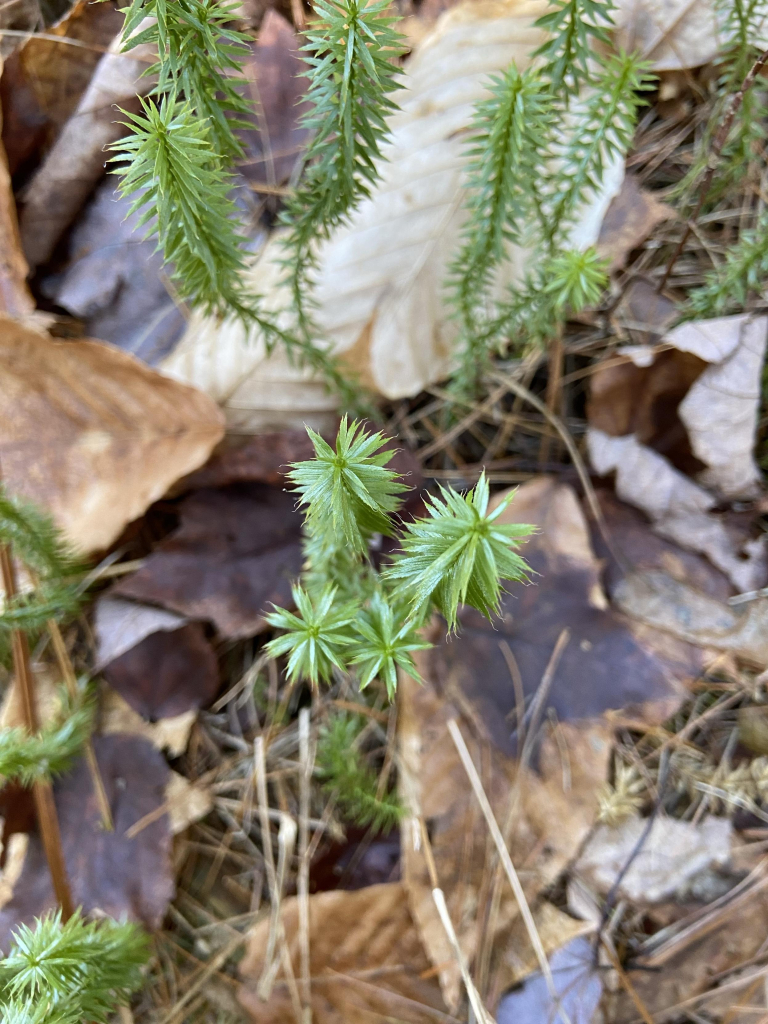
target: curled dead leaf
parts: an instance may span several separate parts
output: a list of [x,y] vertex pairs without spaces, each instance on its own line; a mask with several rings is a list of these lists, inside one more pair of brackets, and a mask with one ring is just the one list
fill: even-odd
[[[472,0],[446,11],[408,59],[398,100],[401,109],[391,117],[391,135],[379,185],[321,249],[316,279],[317,321],[331,347],[370,386],[389,398],[413,395],[448,372],[457,326],[445,304],[443,290],[447,267],[457,248],[464,216],[465,135],[474,103],[487,94],[490,74],[505,69],[512,60],[523,70],[545,36],[533,23],[547,9],[544,0]],[[293,422],[305,411],[316,418],[329,408],[316,378],[286,366],[280,354],[267,359],[262,337],[247,337],[241,326],[193,317],[186,335],[163,365],[165,372],[203,388],[224,405],[229,423],[236,427]],[[273,236],[247,275],[273,313],[291,307],[280,266],[281,235]],[[600,192],[586,203],[570,240],[574,246],[585,247],[595,243],[606,207],[619,188],[624,172],[623,161],[614,159],[607,165]],[[508,263],[495,285],[499,290],[522,277],[530,252],[513,246]],[[291,384],[292,391],[275,389],[278,381]]]
[[[408,908],[405,892],[400,882],[370,886],[353,892],[339,890],[314,894],[309,898],[309,936],[312,1014],[315,1024],[376,1024],[385,1018],[409,1024],[437,1024],[449,1021],[435,980],[420,977],[429,971],[429,963],[422,948]],[[288,983],[283,976],[277,981],[269,998],[263,1001],[257,993],[257,983],[265,966],[270,923],[266,919],[252,928],[239,972],[245,981],[239,992],[239,1000],[252,1019],[262,1024],[294,1024],[295,1016]],[[281,916],[294,977],[299,977],[299,930],[297,898],[284,899]]]
[[224,433],[221,414],[207,396],[155,373],[131,356],[97,341],[59,342],[7,319],[0,321],[0,359],[4,367],[0,388],[0,461],[6,486],[48,509],[72,545],[84,553],[106,548],[130,521],[142,514],[175,480],[201,465]]

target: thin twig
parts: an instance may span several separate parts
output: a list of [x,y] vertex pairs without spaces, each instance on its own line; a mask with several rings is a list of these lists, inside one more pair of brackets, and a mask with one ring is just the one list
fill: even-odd
[[254,745],[254,767],[262,840],[263,854],[266,868],[271,907],[270,927],[262,975],[259,981],[258,990],[260,998],[265,999],[269,997],[274,978],[270,976],[277,941],[280,910],[280,902],[275,868],[267,799],[265,754],[263,736],[257,736]]
[[314,750],[310,742],[310,708],[302,708],[299,713],[298,727],[299,735],[299,756],[301,767],[299,782],[299,837],[298,848],[299,866],[297,884],[301,992],[302,1006],[302,1024],[311,1024],[312,1020],[310,973],[310,943],[309,860],[308,855],[309,837],[310,788],[314,759]]
[[618,895],[621,883],[635,860],[640,853],[651,832],[660,811],[668,775],[670,758],[662,752],[660,764],[656,799],[651,812],[639,837],[616,877],[607,895],[596,934],[595,939],[595,961],[596,959],[604,928],[607,923]]
[[[33,785],[33,793],[40,833],[48,864],[55,896],[60,907],[63,921],[72,917],[74,909],[62,844],[60,828],[51,783],[47,780],[40,779]],[[33,675],[31,670],[29,650],[25,634],[18,629],[11,632],[14,671],[26,728],[32,736],[39,731],[39,721]],[[0,544],[0,566],[6,598],[10,603],[17,594],[16,574],[9,548]]]
[[432,890],[432,898],[460,971],[470,1005],[478,1024],[494,1024],[493,1018],[487,1010],[470,975],[465,956],[460,946],[450,915],[444,893],[440,886],[426,824],[422,817],[419,822],[422,842]]
[[[526,897],[522,886],[478,773],[460,730],[456,720],[452,718],[448,722],[447,727],[469,779],[471,786],[485,818],[499,857],[516,898],[520,912],[542,973],[546,981],[550,995],[555,1002],[559,1001],[549,963]],[[566,1024],[570,1024],[562,1006],[559,1011]]]
[[571,435],[560,418],[550,411],[536,395],[513,378],[497,372],[496,377],[507,382],[510,391],[524,399],[542,414],[555,428],[564,442],[583,487],[588,505],[608,549],[621,567],[627,563],[614,546],[585,465]]
[[746,76],[739,90],[733,96],[727,112],[721,122],[712,144],[706,173],[701,183],[698,200],[692,216],[688,220],[685,230],[666,268],[665,272],[657,289],[659,293],[663,292],[672,271],[685,246],[707,198],[718,164],[721,153],[730,132],[735,116],[739,109],[746,93],[751,87],[764,66],[768,63],[768,50],[765,50],[757,59]]
[[[112,832],[114,828],[110,805],[92,743],[89,736],[84,746],[85,758],[92,782],[104,830]],[[47,627],[57,661],[69,696],[74,701],[78,698],[78,692],[77,681],[72,663],[63,640],[59,627],[55,620],[51,619],[47,621]]]

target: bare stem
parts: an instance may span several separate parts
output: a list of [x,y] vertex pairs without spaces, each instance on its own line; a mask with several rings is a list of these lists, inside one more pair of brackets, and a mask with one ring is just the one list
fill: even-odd
[[668,264],[657,290],[660,294],[664,289],[675,265],[680,256],[697,220],[708,195],[721,153],[725,145],[736,115],[746,94],[768,61],[768,49],[759,56],[746,76],[740,88],[733,96],[727,112],[720,125],[713,141],[712,148],[708,158],[708,167],[700,187],[697,205],[692,215],[688,220],[685,230]]
[[[84,749],[86,761],[91,778],[104,829],[111,832],[114,828],[109,801],[100,772],[91,740],[87,739]],[[56,658],[69,695],[72,700],[77,699],[77,682],[73,666],[58,625],[54,619],[48,621],[47,626]]]
[[[67,920],[75,912],[62,847],[61,836],[51,783],[46,780],[38,780],[32,788],[41,837],[50,872],[55,896],[60,906],[63,920]],[[26,637],[21,630],[13,630],[11,635],[14,671],[26,728],[31,735],[39,732],[39,720],[28,646]],[[9,601],[17,595],[16,574],[8,546],[2,545],[0,549],[0,565],[5,593]]]

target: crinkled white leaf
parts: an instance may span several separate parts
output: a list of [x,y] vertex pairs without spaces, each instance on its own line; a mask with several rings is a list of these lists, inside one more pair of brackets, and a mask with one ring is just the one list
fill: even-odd
[[[397,100],[401,108],[391,119],[392,135],[378,188],[322,249],[317,280],[317,319],[334,350],[343,355],[369,385],[390,398],[414,394],[449,371],[456,327],[449,317],[444,288],[447,266],[457,249],[463,216],[466,133],[475,103],[487,95],[488,75],[506,69],[513,60],[524,70],[544,36],[532,23],[547,9],[544,0],[474,0],[447,11],[410,58]],[[182,380],[196,383],[224,405],[229,422],[242,428],[263,424],[266,416],[287,415],[292,402],[299,419],[320,414],[331,406],[321,387],[295,371],[285,373],[283,356],[272,356],[268,363],[282,366],[279,374],[270,378],[258,337],[247,342],[241,329],[196,319],[163,369]],[[588,201],[573,231],[573,244],[584,247],[595,243],[605,209],[622,184],[623,160],[611,161],[599,195]],[[274,261],[280,249],[279,237],[272,237],[249,276],[273,310],[290,305]],[[497,288],[519,278],[530,254],[515,248]]]

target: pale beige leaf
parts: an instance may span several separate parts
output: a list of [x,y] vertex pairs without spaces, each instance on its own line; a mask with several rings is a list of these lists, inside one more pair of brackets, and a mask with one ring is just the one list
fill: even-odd
[[[391,142],[386,146],[381,181],[374,192],[320,250],[316,286],[317,320],[331,346],[373,389],[390,398],[412,395],[449,372],[456,329],[445,300],[446,269],[457,249],[463,217],[467,132],[474,104],[487,95],[489,75],[506,69],[513,60],[523,70],[545,36],[532,22],[546,10],[545,0],[472,0],[447,11],[409,59],[398,99],[401,109],[391,117]],[[203,388],[225,406],[228,422],[242,429],[283,422],[290,406],[310,419],[328,409],[328,398],[316,382],[286,374],[284,357],[276,355],[266,361],[262,341],[236,327],[195,319],[163,370]],[[624,176],[623,160],[610,161],[600,193],[587,201],[570,236],[573,246],[587,247],[596,241],[603,215]],[[290,297],[279,282],[280,237],[273,235],[248,277],[273,311],[290,307]],[[513,246],[494,293],[521,276],[531,253]]]
[[635,903],[654,903],[684,892],[705,870],[728,865],[730,858],[732,824],[728,818],[709,817],[699,824],[667,818],[661,815],[654,822],[638,854],[630,859],[648,823],[640,817],[632,817],[617,827],[599,826],[590,838],[574,867],[575,874],[599,893],[607,894],[620,877],[618,895]]
[[760,669],[768,667],[768,599],[762,598],[732,607],[661,571],[627,573],[614,590],[614,602],[621,611],[651,626],[697,646],[730,653]]
[[172,770],[165,791],[165,805],[169,817],[172,834],[177,835],[184,831],[189,825],[205,817],[213,807],[213,796],[210,790],[202,784],[192,782],[184,776]]
[[680,418],[686,427],[694,454],[707,466],[698,479],[707,487],[726,498],[753,497],[760,485],[760,473],[753,454],[762,388],[761,376],[765,354],[768,317],[753,318],[730,318],[738,322],[738,342],[725,359],[707,368],[693,384],[678,409]]
[[47,508],[72,545],[84,553],[105,548],[118,537],[125,525],[141,515],[152,502],[160,498],[174,481],[202,465],[223,433],[223,417],[210,398],[192,388],[171,381],[122,351],[98,341],[59,342],[10,320],[0,318],[0,360],[4,368],[0,383],[0,462],[4,479],[11,492],[18,493]]
[[100,711],[100,731],[102,735],[117,734],[129,734],[143,736],[159,750],[165,750],[171,758],[177,758],[186,750],[192,728],[197,718],[197,710],[191,710],[175,716],[160,719],[151,723],[142,718],[117,692],[107,687],[103,687]]
[[685,548],[705,554],[713,564],[723,571],[740,590],[750,590],[762,585],[766,567],[765,545],[760,541],[747,543],[741,551],[736,550],[733,539],[721,519],[709,513],[717,505],[714,496],[675,468],[665,457],[638,441],[634,435],[614,437],[592,427],[586,433],[591,464],[599,475],[605,476],[615,472],[616,493],[623,500],[645,512],[652,521],[657,532]]

